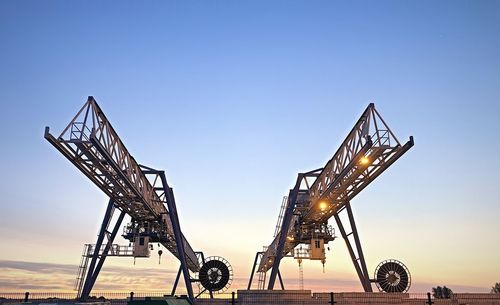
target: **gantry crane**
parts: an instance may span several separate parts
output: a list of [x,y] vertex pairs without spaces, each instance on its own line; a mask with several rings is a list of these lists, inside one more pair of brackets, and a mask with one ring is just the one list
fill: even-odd
[[[182,233],[179,221],[173,190],[168,184],[164,171],[138,164],[125,147],[94,98],[90,96],[85,104],[57,138],[49,133],[49,126],[45,130],[45,138],[110,198],[99,233],[96,244],[86,244],[84,250],[75,288],[78,292],[79,298],[84,300],[88,298],[106,258],[112,256],[149,257],[153,242],[161,244],[181,262],[172,290],[172,296],[175,292],[182,272],[190,300],[194,298],[192,283],[197,281],[202,285],[200,294],[207,290],[211,294],[228,288],[232,279],[232,269],[227,261],[219,257],[205,258],[202,252],[195,252]],[[112,244],[126,215],[130,215],[131,222],[125,226],[122,236],[130,241],[131,246]],[[115,211],[119,213],[118,217],[113,217]]]
[[[394,260],[385,261],[377,267],[374,279],[370,279],[350,203],[352,199],[414,145],[413,137],[410,137],[408,142],[402,145],[377,111],[371,102],[336,152],[324,167],[298,174],[295,186],[290,190],[283,203],[274,239],[270,245],[256,254],[247,289],[252,289],[253,276],[257,272],[259,276],[259,289],[265,289],[266,273],[271,270],[266,289],[273,289],[277,276],[283,289],[283,283],[279,269],[281,259],[286,256],[296,258],[301,263],[302,259],[320,260],[325,265],[325,245],[336,238],[332,227],[328,225],[328,220],[333,217],[344,240],[364,291],[372,292],[371,282],[375,282],[380,290],[388,292],[406,292],[410,284],[410,275],[406,267],[401,262]],[[347,212],[349,227],[344,224],[339,216],[342,211]]]

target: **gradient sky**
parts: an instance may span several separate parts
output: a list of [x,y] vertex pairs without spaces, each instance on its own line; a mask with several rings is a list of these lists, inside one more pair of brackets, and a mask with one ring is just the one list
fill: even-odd
[[[0,291],[33,289],[58,290],[70,289],[81,254],[83,243],[93,242],[107,202],[105,195],[42,138],[45,125],[58,135],[89,96],[94,95],[129,150],[140,163],[166,170],[177,200],[182,228],[194,248],[229,259],[235,271],[235,289],[245,286],[255,252],[271,241],[282,197],[293,185],[297,173],[324,166],[370,101],[374,104],[402,142],[413,134],[416,146],[352,201],[370,272],[385,258],[398,258],[407,264],[413,276],[413,292],[427,291],[435,285],[446,285],[458,291],[488,291],[493,283],[500,281],[500,243],[497,236],[500,229],[500,161],[498,157],[500,126],[500,1],[176,1],[118,2],[84,1],[0,1],[0,100],[1,106],[0,195],[1,212]],[[171,255],[164,255],[161,266],[155,254],[150,260],[109,259],[96,289],[169,289],[177,264]],[[318,262],[305,262],[305,287],[315,290],[361,290],[342,239],[330,243],[325,274]],[[283,273],[289,288],[298,287],[298,267],[292,259],[283,262]]]

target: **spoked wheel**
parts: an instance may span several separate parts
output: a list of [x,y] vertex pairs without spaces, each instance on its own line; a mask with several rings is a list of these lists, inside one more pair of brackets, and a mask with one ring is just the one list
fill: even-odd
[[391,293],[401,293],[406,292],[409,290],[411,283],[411,276],[406,266],[401,262],[397,260],[391,259],[382,262],[378,265],[375,271],[375,276],[376,284],[380,291]]
[[206,258],[204,263],[199,272],[199,281],[202,287],[206,290],[213,292],[221,293],[229,288],[232,282],[233,276],[233,271],[231,266],[228,261],[221,257],[214,256]]

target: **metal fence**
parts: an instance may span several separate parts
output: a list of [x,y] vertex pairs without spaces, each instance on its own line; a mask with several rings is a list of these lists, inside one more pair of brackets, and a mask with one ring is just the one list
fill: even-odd
[[[447,304],[460,305],[500,305],[500,294],[457,293],[452,295],[450,299],[443,299],[435,298],[429,293],[410,294],[406,293],[339,293],[327,292],[313,293],[309,291],[293,290],[279,291],[255,290],[249,291],[241,290],[237,292],[219,294],[215,294],[213,299],[207,294],[201,295],[196,301],[197,305],[282,305],[369,305],[380,305],[384,304],[399,305],[443,305]],[[59,292],[0,292],[0,305],[25,302],[51,304],[77,301],[75,293]],[[130,293],[120,292],[94,292],[88,302],[105,302],[111,305],[126,305],[129,299],[144,299],[148,297],[157,298],[165,296],[165,292],[134,292]]]

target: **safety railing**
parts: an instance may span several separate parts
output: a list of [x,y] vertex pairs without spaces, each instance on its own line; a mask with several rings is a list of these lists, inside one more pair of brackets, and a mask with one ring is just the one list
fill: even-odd
[[[355,292],[351,293],[343,292],[336,293],[330,292],[324,292],[312,293],[307,290],[276,290],[272,291],[264,290],[240,290],[239,293],[234,292],[219,294],[215,294],[213,299],[207,294],[201,295],[196,301],[196,305],[225,305],[229,304],[236,305],[342,305],[381,305],[385,304],[398,305],[444,305],[448,304],[461,305],[500,305],[500,294],[484,293],[454,293],[448,299],[436,298],[430,293],[367,293]],[[78,302],[76,293],[66,292],[0,292],[0,304],[11,305],[22,303],[62,304],[67,302],[72,303]],[[104,303],[112,305],[126,305],[130,299],[141,300],[148,298],[160,298],[169,294],[162,292],[93,292],[91,297],[86,301],[93,303]]]

